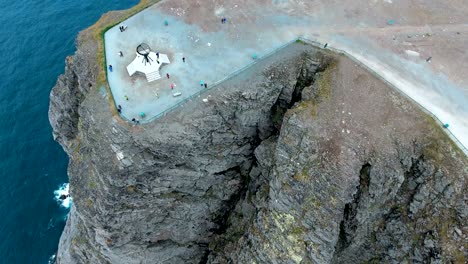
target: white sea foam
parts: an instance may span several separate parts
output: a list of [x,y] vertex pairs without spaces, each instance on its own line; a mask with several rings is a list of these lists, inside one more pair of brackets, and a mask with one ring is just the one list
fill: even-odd
[[[54,191],[54,199],[63,207],[69,209],[72,202],[72,198],[69,196],[69,184],[67,183],[63,183],[65,184],[60,185],[58,189]],[[62,200],[61,198],[59,197],[63,195],[67,195],[67,198]]]
[[49,264],[55,264],[56,262],[56,254],[54,254],[49,258],[48,263]]

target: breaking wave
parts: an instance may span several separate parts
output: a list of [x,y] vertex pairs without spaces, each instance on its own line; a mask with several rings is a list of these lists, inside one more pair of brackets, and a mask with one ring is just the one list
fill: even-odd
[[54,191],[54,198],[60,205],[60,206],[65,208],[68,209],[70,208],[72,202],[72,198],[69,195],[69,184],[67,183],[63,183],[65,184],[60,185],[58,189]]

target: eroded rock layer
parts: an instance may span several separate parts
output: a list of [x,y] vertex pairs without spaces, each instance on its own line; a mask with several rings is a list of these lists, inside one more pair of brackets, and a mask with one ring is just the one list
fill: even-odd
[[[313,84],[304,88],[301,101],[286,113],[279,136],[263,141],[255,151],[256,161],[249,178],[258,184],[249,186],[243,201],[239,202],[230,220],[231,226],[226,233],[212,242],[210,263],[460,263],[465,263],[467,256],[467,201],[466,194],[468,167],[466,158],[446,137],[433,121],[382,82],[347,59],[340,57],[323,72],[318,73]],[[250,206],[256,209],[244,210]]]
[[135,126],[122,121],[110,111],[106,90],[96,86],[92,51],[92,43],[83,43],[74,57],[68,59],[66,71],[52,91],[49,116],[56,137],[70,157],[69,172],[71,191],[74,203],[59,246],[58,263],[301,263],[421,262],[462,262],[466,260],[468,207],[465,193],[468,170],[467,160],[428,117],[396,92],[346,58],[296,42],[273,56],[263,60],[238,76],[223,83],[154,122]]

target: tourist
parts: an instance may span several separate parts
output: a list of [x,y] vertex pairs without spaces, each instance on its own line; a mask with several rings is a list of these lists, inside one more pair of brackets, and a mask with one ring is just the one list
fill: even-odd
[[113,70],[113,69],[112,65],[109,65],[109,71],[112,72]]
[[328,44],[327,42],[324,46],[324,48],[327,48]]
[[203,80],[200,80],[200,84],[203,88],[204,84]]
[[129,99],[127,95],[125,95],[124,98],[127,102]]
[[171,86],[171,90],[173,90],[174,86],[175,86],[174,83],[171,83],[170,88]]
[[182,59],[185,64],[185,57],[182,58]]
[[167,25],[169,24],[167,20],[165,20],[164,23],[165,26],[169,26]]
[[156,53],[157,59],[159,59],[159,52]]
[[119,51],[119,56],[122,57],[123,57],[123,55],[122,51]]
[[117,113],[121,113],[122,108],[121,105],[118,105],[117,111],[119,112]]
[[123,31],[123,27],[121,26],[119,26],[120,33],[121,32]]
[[160,64],[159,60],[157,60],[157,64]]
[[207,88],[207,83],[204,83],[204,87]]
[[167,78],[169,79],[170,77],[169,73],[166,73]]

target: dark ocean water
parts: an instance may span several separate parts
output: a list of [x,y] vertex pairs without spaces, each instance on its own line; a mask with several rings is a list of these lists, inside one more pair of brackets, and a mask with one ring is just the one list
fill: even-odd
[[78,32],[92,24],[104,13],[111,10],[126,9],[136,4],[139,0],[24,0],[14,1],[0,0],[0,224],[0,263],[47,263],[50,256],[56,252],[59,239],[64,226],[68,210],[54,200],[54,190],[64,183],[68,182],[66,170],[68,161],[67,157],[59,145],[53,141],[47,114],[49,102],[48,96],[59,74],[63,73],[65,57],[74,53],[75,49],[74,41]]

